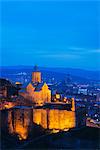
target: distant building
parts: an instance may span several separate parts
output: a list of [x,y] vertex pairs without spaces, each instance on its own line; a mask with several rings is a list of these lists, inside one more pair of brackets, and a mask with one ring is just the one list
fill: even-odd
[[34,72],[32,72],[32,81],[28,84],[26,88],[26,93],[27,91],[28,97],[29,95],[31,99],[34,104],[38,105],[42,105],[47,102],[51,102],[51,91],[49,89],[48,85],[44,82],[41,81],[41,72],[39,71],[38,70],[37,66],[34,67]]
[[87,95],[88,93],[88,89],[83,87],[80,87],[78,90],[78,94],[82,94]]
[[100,102],[100,91],[97,95],[96,101]]
[[19,82],[16,82],[15,84],[18,89],[20,90],[22,86],[23,85]]

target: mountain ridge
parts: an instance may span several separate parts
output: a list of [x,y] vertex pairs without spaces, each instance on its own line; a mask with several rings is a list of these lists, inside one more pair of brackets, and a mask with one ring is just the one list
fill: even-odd
[[[75,76],[80,77],[85,79],[94,80],[100,80],[100,71],[93,71],[81,69],[75,68],[77,69],[73,68],[67,68],[55,67],[57,68],[51,67],[39,67],[39,70],[43,72],[56,73],[61,74],[61,73],[66,75],[69,74],[72,76]],[[18,72],[26,72],[24,71],[29,72],[27,71],[32,72],[34,70],[34,66],[26,66],[20,65],[22,66],[4,66],[0,67],[1,72],[2,74],[8,72],[15,72],[13,71]]]

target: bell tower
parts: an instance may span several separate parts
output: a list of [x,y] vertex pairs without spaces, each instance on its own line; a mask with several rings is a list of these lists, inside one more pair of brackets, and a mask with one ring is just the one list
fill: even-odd
[[37,82],[41,83],[41,72],[38,71],[38,66],[36,64],[34,67],[34,71],[32,73],[32,82],[35,83],[39,83]]

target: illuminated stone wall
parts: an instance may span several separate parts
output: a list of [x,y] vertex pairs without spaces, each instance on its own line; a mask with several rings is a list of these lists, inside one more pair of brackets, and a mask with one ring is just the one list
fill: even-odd
[[55,129],[53,128],[60,129],[60,123],[59,125],[60,121],[61,118],[59,118],[59,112],[60,114],[59,110],[54,109],[56,110],[54,110],[53,108],[52,110],[48,110],[48,128],[51,129]]
[[41,115],[42,114],[41,111],[42,113],[41,109],[33,109],[33,122],[37,124],[38,125],[42,124],[41,123],[42,118]]
[[37,123],[35,124],[39,125],[45,129],[55,129],[62,130],[76,127],[76,121],[75,112],[73,111],[62,110],[54,109],[13,109],[8,111],[8,127],[9,133],[13,134],[17,134],[20,140],[25,139],[27,139],[28,135],[28,134],[30,130],[31,124],[33,127],[33,123]]
[[47,111],[44,109],[33,109],[33,122],[37,124],[37,125],[41,125],[42,127],[46,129],[47,127]]
[[33,122],[37,124],[42,126],[44,128],[53,129],[57,129],[62,130],[68,128],[74,128],[76,125],[76,121],[75,112],[71,111],[64,110],[50,109],[51,110],[43,109],[34,109],[33,112]]
[[12,119],[12,110],[9,110],[8,113],[8,130],[10,134],[11,132],[11,135],[14,131]]
[[28,129],[32,122],[32,110],[27,109],[29,110],[19,109],[14,109],[16,110],[12,110],[8,111],[8,127],[9,133],[13,134],[17,134],[20,140],[25,139],[27,139],[28,133]]
[[46,129],[47,127],[47,112],[44,108],[41,112],[41,126]]

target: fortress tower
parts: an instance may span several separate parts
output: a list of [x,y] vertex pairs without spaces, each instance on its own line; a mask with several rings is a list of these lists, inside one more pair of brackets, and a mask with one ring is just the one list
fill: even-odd
[[35,83],[41,83],[41,72],[38,71],[38,68],[36,64],[34,67],[34,72],[32,72],[32,82]]

